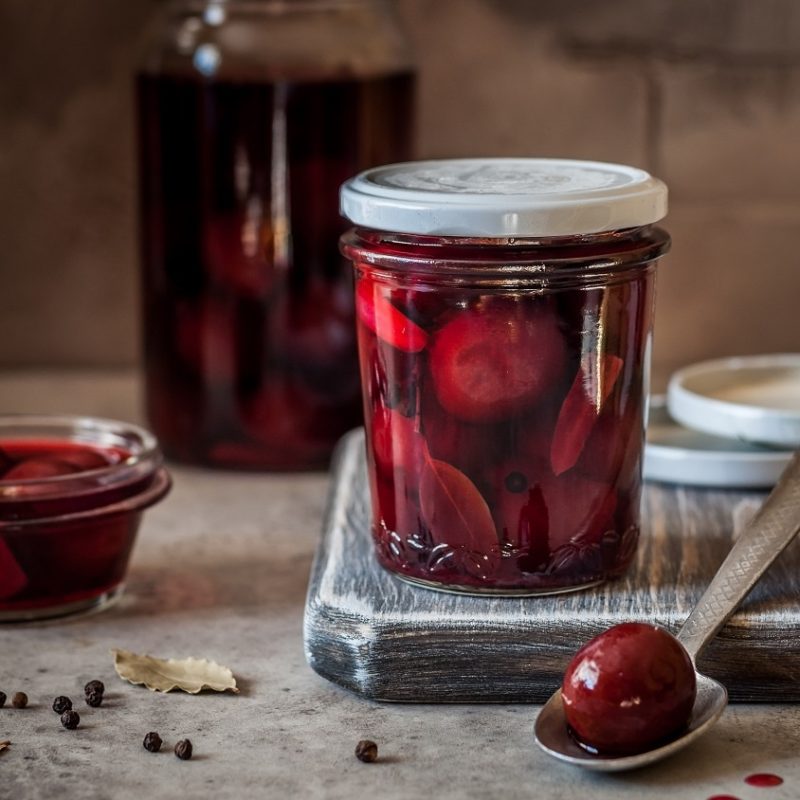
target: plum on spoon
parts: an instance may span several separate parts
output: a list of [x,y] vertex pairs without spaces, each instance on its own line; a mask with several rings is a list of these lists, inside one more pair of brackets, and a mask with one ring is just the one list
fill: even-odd
[[[769,496],[752,522],[738,539],[677,636],[694,665],[701,651],[717,633],[770,565],[794,538],[800,529],[800,451],[787,466],[778,484]],[[535,738],[538,745],[553,757],[590,770],[612,772],[637,768],[653,763],[682,749],[700,736],[720,717],[727,703],[727,691],[721,684],[697,671],[695,666],[696,696],[686,727],[670,741],[645,748],[634,754],[617,755],[591,752],[578,744],[569,733],[560,690],[555,693],[541,710],[535,722]]]

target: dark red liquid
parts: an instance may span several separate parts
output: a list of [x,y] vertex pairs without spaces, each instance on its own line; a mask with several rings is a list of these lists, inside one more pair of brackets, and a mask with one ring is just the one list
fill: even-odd
[[182,460],[233,467],[297,469],[325,466],[337,438],[362,420],[353,312],[351,269],[338,252],[338,239],[345,226],[338,213],[339,184],[363,168],[407,158],[410,143],[412,76],[406,73],[361,79],[248,82],[142,75],[137,82],[140,114],[145,361],[148,416],[166,454]]
[[152,480],[152,476],[138,477],[132,481],[120,481],[109,475],[98,481],[95,477],[84,473],[119,464],[131,454],[119,448],[101,448],[60,440],[12,440],[5,442],[0,441],[0,452],[4,455],[0,462],[0,480],[7,484],[0,496],[0,522],[49,517],[80,512],[129,497],[142,489]]
[[[588,583],[621,574],[633,558],[639,533],[640,461],[643,433],[646,342],[651,326],[653,270],[639,267],[607,286],[578,281],[554,281],[546,292],[481,286],[414,273],[391,281],[360,261],[353,247],[360,275],[356,292],[375,537],[380,563],[412,579],[468,589],[546,591]],[[470,261],[467,250],[434,245],[440,272],[450,258]],[[371,252],[386,255],[395,245],[370,242]],[[421,256],[412,244],[405,255]],[[580,247],[569,254],[579,259]]]
[[94,515],[91,510],[102,508],[143,491],[153,479],[152,475],[128,482],[112,483],[97,475],[108,475],[108,468],[121,463],[129,454],[117,448],[99,448],[70,442],[38,440],[0,441],[0,613],[61,607],[100,595],[118,585],[122,580],[141,515],[133,510]]

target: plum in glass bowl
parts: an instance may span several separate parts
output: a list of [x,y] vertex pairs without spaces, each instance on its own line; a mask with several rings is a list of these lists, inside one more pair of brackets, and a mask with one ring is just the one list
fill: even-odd
[[156,440],[149,432],[131,424],[89,417],[41,415],[1,415],[0,420],[0,621],[34,620],[104,607],[120,594],[129,558],[144,510],[163,498],[172,485]]

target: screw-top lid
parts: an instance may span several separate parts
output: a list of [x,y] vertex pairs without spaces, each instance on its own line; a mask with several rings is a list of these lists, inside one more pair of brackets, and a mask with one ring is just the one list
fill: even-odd
[[365,171],[345,183],[341,191],[341,212],[355,224],[375,229],[414,234],[483,237],[527,237],[589,234],[653,224],[667,214],[667,189],[664,183],[640,169],[612,163],[556,159],[486,158],[422,161],[388,165]]
[[766,488],[774,486],[792,457],[792,450],[774,449],[739,440],[704,433],[681,425],[669,415],[665,396],[651,397],[644,457],[643,474],[646,479],[687,485],[729,488]]

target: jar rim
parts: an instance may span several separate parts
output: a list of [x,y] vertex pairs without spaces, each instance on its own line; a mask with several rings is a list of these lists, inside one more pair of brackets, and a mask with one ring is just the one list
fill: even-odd
[[627,278],[628,273],[648,267],[669,250],[671,241],[667,232],[656,226],[645,226],[641,228],[587,235],[541,238],[423,236],[400,234],[363,228],[352,228],[340,238],[340,250],[358,269],[367,268],[396,275],[405,274],[413,281],[421,277],[464,282],[502,281],[509,286],[513,283],[526,287],[533,279],[550,285],[575,283],[605,285]]
[[650,225],[664,218],[667,212],[667,186],[642,169],[606,162],[542,158],[460,158],[397,163],[366,170],[348,181],[341,187],[340,206],[342,215],[357,225],[380,230],[422,235],[492,237],[523,237],[581,235]]

